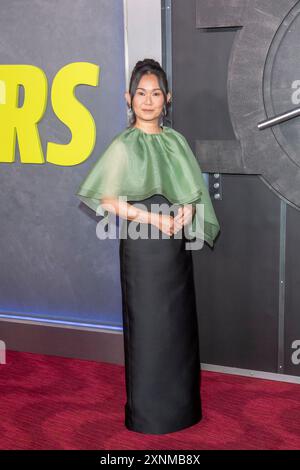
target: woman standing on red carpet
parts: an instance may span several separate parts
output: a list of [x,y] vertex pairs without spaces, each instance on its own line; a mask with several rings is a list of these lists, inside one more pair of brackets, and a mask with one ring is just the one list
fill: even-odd
[[[160,64],[152,59],[145,59],[136,63],[132,72],[129,89],[125,96],[131,115],[130,125],[116,136],[94,165],[76,193],[82,201],[94,210],[101,204],[107,218],[110,211],[124,219],[119,247],[124,335],[125,372],[127,401],[125,405],[125,425],[129,430],[149,434],[163,434],[173,432],[196,424],[202,417],[199,376],[200,372],[197,316],[191,251],[186,248],[187,240],[203,239],[212,247],[220,228],[200,167],[184,136],[172,128],[162,125],[161,120],[167,113],[171,98],[166,75]],[[143,230],[143,237],[130,236]],[[128,202],[120,201],[119,196],[126,196]],[[204,216],[200,209],[202,203],[204,207]]]

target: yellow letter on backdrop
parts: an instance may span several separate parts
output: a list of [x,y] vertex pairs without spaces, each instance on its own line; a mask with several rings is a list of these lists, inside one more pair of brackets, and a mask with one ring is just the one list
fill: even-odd
[[61,68],[53,80],[51,96],[53,109],[54,112],[61,121],[68,125],[72,133],[72,138],[69,144],[60,144],[49,142],[47,148],[47,161],[58,165],[65,166],[76,165],[86,160],[90,155],[94,147],[96,138],[96,126],[92,115],[89,111],[76,97],[74,93],[75,87],[80,84],[85,84],[93,86],[98,86],[99,66],[91,63],[83,62],[76,63],[71,63]]
[[[11,163],[15,162],[15,153],[16,135],[18,138],[18,142],[20,153],[20,159],[22,163],[44,163],[44,158],[37,125],[45,112],[47,101],[47,78],[43,70],[32,65],[5,64],[0,66],[0,158],[0,162]],[[19,90],[19,85],[23,85],[24,89],[24,102],[22,106],[18,108]]]

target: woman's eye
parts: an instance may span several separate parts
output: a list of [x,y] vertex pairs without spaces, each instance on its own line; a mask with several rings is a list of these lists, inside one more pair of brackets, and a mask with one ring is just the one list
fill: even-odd
[[[154,94],[155,96],[159,96],[162,94],[159,92],[155,92]],[[138,95],[145,95],[145,93],[143,92],[137,92]]]

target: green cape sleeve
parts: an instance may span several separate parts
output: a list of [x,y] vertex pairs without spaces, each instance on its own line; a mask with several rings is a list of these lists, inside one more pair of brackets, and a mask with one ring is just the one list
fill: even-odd
[[113,197],[126,196],[128,200],[140,201],[155,194],[161,194],[174,204],[196,204],[196,212],[187,230],[187,234],[189,238],[195,237],[204,240],[212,247],[220,228],[200,166],[187,141],[183,135],[171,128],[163,126],[163,132],[159,134],[148,134],[137,128],[129,127],[117,135],[95,162],[77,190],[76,195],[89,207],[97,213],[108,217],[108,211],[102,209],[100,201],[103,197]]

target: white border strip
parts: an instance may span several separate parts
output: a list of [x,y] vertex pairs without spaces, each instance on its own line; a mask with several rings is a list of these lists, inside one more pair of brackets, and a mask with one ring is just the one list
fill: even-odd
[[[289,375],[274,373],[230,367],[203,363],[201,363],[201,370],[227,374],[244,376],[253,378],[257,378],[276,381],[300,384],[300,377]],[[0,322],[2,321],[14,323],[28,324],[34,325],[47,326],[83,330],[122,335],[123,334],[122,327],[98,326],[79,324],[69,322],[69,325],[62,321],[58,322],[49,320],[47,323],[44,319],[25,318],[6,318],[0,317]]]
[[221,373],[236,375],[269,380],[284,382],[288,382],[293,383],[300,384],[300,377],[295,376],[291,375],[281,374],[268,372],[244,369],[237,368],[233,367],[221,366],[211,364],[201,363],[201,369],[204,370]]
[[123,6],[124,26],[124,53],[125,71],[126,91],[128,90],[129,84],[129,64],[128,43],[128,9],[127,0],[123,0]]
[[123,0],[124,34],[124,54],[126,82],[126,91],[128,91],[130,76],[133,68],[137,61],[146,58],[151,58],[158,61],[161,65],[162,57],[162,31],[161,27],[162,19],[161,0]]

